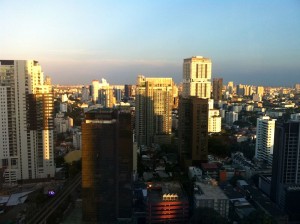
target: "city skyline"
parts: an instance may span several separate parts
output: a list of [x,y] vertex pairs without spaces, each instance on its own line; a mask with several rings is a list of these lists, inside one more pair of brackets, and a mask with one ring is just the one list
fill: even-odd
[[50,1],[37,2],[29,1],[25,4],[21,4],[17,1],[1,1],[0,6],[2,10],[0,19],[5,22],[2,26],[0,40],[1,58],[12,59],[32,59],[37,60],[42,64],[46,75],[51,75],[54,84],[85,84],[94,79],[106,78],[112,84],[135,83],[136,77],[140,74],[147,76],[171,77],[177,83],[182,82],[182,59],[197,55],[210,58],[213,64],[212,77],[222,77],[225,83],[233,80],[235,84],[242,83],[269,86],[290,86],[298,82],[300,67],[298,61],[300,57],[300,17],[299,10],[300,4],[297,0],[281,1],[267,1],[261,2],[257,0],[252,2],[220,1],[213,2],[193,1],[167,1],[159,2],[135,1],[117,2],[91,1],[87,2],[81,1],[72,2]]

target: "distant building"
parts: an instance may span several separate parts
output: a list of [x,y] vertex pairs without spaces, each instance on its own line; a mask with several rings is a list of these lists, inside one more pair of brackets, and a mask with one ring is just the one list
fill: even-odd
[[65,117],[64,113],[57,113],[55,119],[54,117],[54,122],[56,133],[64,133],[70,130],[73,126],[73,120],[72,118],[67,116]]
[[223,78],[213,78],[213,98],[215,102],[217,102],[221,100],[222,100],[222,96],[223,82]]
[[116,103],[116,98],[114,96],[114,89],[110,86],[104,86],[98,90],[98,100],[97,102],[103,106],[105,108],[113,108],[113,107]]
[[233,125],[234,122],[238,120],[238,113],[230,111],[228,112],[226,112],[225,115],[225,119],[227,124],[229,125]]
[[211,133],[217,133],[221,132],[221,129],[222,119],[220,115],[220,111],[218,110],[209,110],[208,123],[208,132]]
[[83,221],[95,223],[116,223],[118,219],[130,219],[132,214],[132,193],[131,186],[133,166],[133,145],[131,121],[131,114],[126,112],[122,112],[110,109],[99,109],[85,113],[85,120],[82,124],[82,203]]
[[183,88],[182,97],[197,96],[195,97],[201,98],[205,98],[207,99],[211,98],[211,70],[212,64],[210,59],[209,58],[205,58],[201,56],[195,56],[190,58],[184,59],[183,66]]
[[276,119],[271,119],[271,118],[267,116],[262,116],[264,117],[257,118],[256,139],[255,156],[257,160],[263,161],[269,164],[270,165],[272,165],[273,153],[274,144],[275,126]]
[[74,132],[72,137],[73,141],[73,147],[76,149],[81,150],[82,148],[82,133],[81,131],[78,131]]
[[126,84],[124,88],[124,97],[128,99],[132,97],[133,95],[133,85],[130,85]]
[[256,90],[256,94],[258,94],[261,98],[264,94],[264,87],[262,86],[257,86]]
[[170,143],[171,139],[172,125],[172,117],[173,95],[173,86],[174,84],[172,78],[153,78],[155,77],[148,78],[140,75],[137,79],[136,92],[136,105],[135,109],[136,121],[135,127],[138,146],[143,145],[150,145],[154,142],[159,143]]
[[183,190],[181,186],[178,182],[156,182],[152,183],[148,183],[147,191],[146,214],[146,223],[188,223],[189,219],[189,203],[188,199]]

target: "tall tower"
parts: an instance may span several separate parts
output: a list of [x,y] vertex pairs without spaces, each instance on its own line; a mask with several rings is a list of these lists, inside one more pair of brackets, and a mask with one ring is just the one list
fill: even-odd
[[188,58],[183,61],[183,85],[182,94],[179,100],[179,126],[178,130],[179,138],[179,149],[180,159],[182,166],[187,167],[193,165],[200,165],[200,163],[207,161],[208,151],[208,122],[209,100],[211,96],[211,68],[212,64],[210,59],[199,56]]
[[2,94],[0,98],[1,109],[0,120],[0,134],[3,138],[0,142],[1,147],[0,160],[0,167],[5,169],[4,173],[5,181],[10,182],[15,182],[18,180],[53,177],[55,172],[54,157],[53,134],[53,112],[54,108],[53,103],[53,94],[51,84],[48,78],[45,85],[43,74],[41,67],[37,61],[29,60],[28,61],[22,60],[15,61],[11,60],[0,60],[0,90]]
[[170,141],[171,130],[172,126],[172,118],[173,96],[173,82],[172,78],[147,78],[143,76],[138,76],[137,80],[136,91],[136,133],[137,141],[138,145],[151,145],[152,142],[162,143]]
[[131,186],[133,163],[133,139],[131,123],[131,114],[110,109],[100,109],[91,111],[85,114],[85,120],[82,124],[82,197],[83,203],[82,208],[83,216],[83,220],[90,223],[115,223],[118,218],[131,218],[132,197]]
[[213,98],[215,103],[216,103],[221,100],[222,100],[222,94],[223,82],[223,78],[213,78]]
[[256,140],[255,155],[256,159],[266,162],[270,165],[272,165],[273,153],[274,144],[275,126],[276,119],[271,119],[271,118],[267,116],[262,116],[264,117],[257,118]]
[[195,56],[195,57],[184,59],[183,68],[183,90],[182,95],[184,98],[190,96],[195,96],[199,98],[211,98],[211,70],[212,64],[210,59],[209,58],[205,58],[201,56]]
[[296,223],[300,223],[300,209],[299,205],[300,195],[300,121],[290,121],[283,124],[276,125],[275,138],[273,161],[272,172],[271,194],[271,198],[279,205],[279,207],[287,212],[289,216],[289,221],[293,221]]
[[180,152],[181,160],[185,167],[192,166],[199,166],[203,162],[207,162],[208,152],[208,110],[209,112],[208,103],[208,99],[202,99],[194,96],[187,98],[180,98],[179,103],[179,128],[179,148]]

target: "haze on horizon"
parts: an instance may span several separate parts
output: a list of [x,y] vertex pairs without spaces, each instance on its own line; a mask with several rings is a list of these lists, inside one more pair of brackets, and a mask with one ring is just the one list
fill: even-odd
[[25,2],[14,0],[1,0],[0,5],[0,20],[2,21],[0,34],[0,59],[33,59],[39,61],[45,74],[51,76],[53,84],[88,84],[94,79],[105,78],[111,84],[135,83],[137,75],[172,77],[177,84],[182,80],[182,64],[184,58],[199,55],[210,58],[212,62],[212,77],[223,77],[225,83],[229,81],[246,84],[277,86],[289,86],[300,82],[300,6],[299,0],[249,1],[205,1],[195,0],[181,1],[177,0],[153,1],[95,1],[61,1],[57,0],[49,1],[37,1],[29,0]]

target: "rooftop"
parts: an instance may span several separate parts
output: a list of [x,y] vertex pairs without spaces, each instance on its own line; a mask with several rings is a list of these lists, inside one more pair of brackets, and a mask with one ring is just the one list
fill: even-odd
[[152,203],[158,202],[162,202],[163,200],[163,196],[166,195],[177,195],[179,201],[188,201],[188,200],[181,186],[178,182],[173,181],[171,182],[150,182],[147,184],[148,192],[148,201]]
[[198,192],[194,194],[194,195],[196,199],[216,199],[214,200],[223,199],[228,199],[228,198],[220,188],[220,187],[208,184],[205,184],[200,182],[196,182],[195,184],[198,189]]

